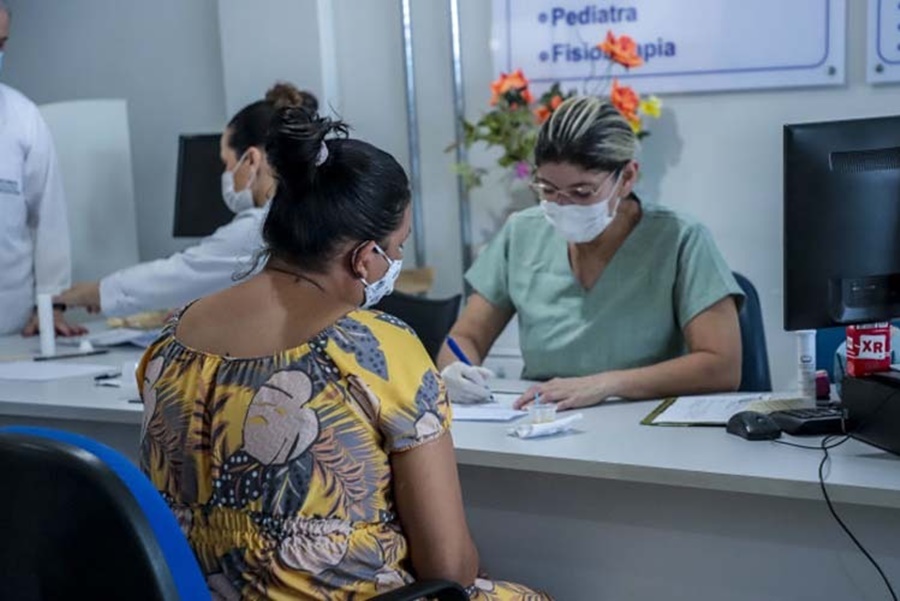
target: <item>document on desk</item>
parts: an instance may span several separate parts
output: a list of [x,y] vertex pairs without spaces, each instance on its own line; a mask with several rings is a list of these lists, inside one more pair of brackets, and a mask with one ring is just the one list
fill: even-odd
[[645,425],[679,425],[684,426],[695,425],[724,426],[731,416],[742,411],[753,411],[768,413],[773,411],[813,406],[814,402],[808,399],[798,398],[792,393],[730,393],[715,395],[682,397],[665,400],[652,411],[641,423]]
[[48,381],[75,377],[94,376],[114,372],[117,368],[106,365],[48,361],[20,361],[0,362],[0,380],[35,381],[33,382]]
[[494,402],[475,404],[452,404],[453,421],[482,421],[505,422],[527,415],[527,411],[513,409],[512,404],[520,395],[513,393],[494,393]]

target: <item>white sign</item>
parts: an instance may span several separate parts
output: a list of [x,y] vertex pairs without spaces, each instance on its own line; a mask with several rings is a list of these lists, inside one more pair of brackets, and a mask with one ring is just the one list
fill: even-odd
[[636,41],[645,65],[627,72],[616,66],[612,74],[643,92],[679,92],[805,86],[843,85],[845,76],[846,0],[628,0],[592,3],[576,0],[494,0],[493,45],[496,72],[522,69],[538,90],[560,80],[564,90],[581,86],[583,82],[608,76],[610,63],[597,46],[610,30],[616,35],[628,34]]
[[867,67],[867,82],[872,83],[884,83],[900,81],[900,5],[897,1],[869,0],[868,13]]

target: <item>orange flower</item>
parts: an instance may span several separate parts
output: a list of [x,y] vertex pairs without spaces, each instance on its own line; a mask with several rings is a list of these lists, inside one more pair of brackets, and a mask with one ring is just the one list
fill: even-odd
[[644,61],[637,53],[637,45],[631,37],[623,35],[618,38],[609,30],[606,39],[601,43],[596,46],[610,57],[610,59],[627,68],[633,68],[643,65]]
[[640,103],[640,99],[637,93],[629,86],[620,86],[617,79],[613,79],[610,101],[632,126],[633,129],[638,130],[640,126],[640,119],[638,116],[638,111]]
[[558,95],[555,95],[550,101],[550,109],[555,110],[556,110],[563,101],[562,97]]
[[534,112],[536,120],[538,124],[542,124],[550,117],[552,113],[551,109],[541,104]]
[[529,104],[534,100],[528,88],[529,84],[521,69],[518,69],[511,74],[501,73],[500,77],[491,84],[491,88],[492,96],[490,102],[492,106],[497,104],[501,97],[505,94],[512,91],[519,91],[524,101]]

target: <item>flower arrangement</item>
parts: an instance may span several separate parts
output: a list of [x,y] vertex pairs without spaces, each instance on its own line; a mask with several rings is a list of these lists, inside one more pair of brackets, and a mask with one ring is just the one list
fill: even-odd
[[[512,170],[514,177],[521,179],[530,177],[533,163],[532,154],[540,126],[546,121],[564,100],[576,94],[576,90],[563,91],[559,82],[555,83],[535,101],[524,73],[520,69],[510,73],[502,73],[491,85],[491,110],[487,112],[475,123],[463,120],[464,139],[462,144],[467,148],[480,141],[490,147],[500,147],[503,152],[497,162],[500,167]],[[639,139],[649,135],[643,124],[643,117],[659,118],[661,111],[661,101],[655,96],[643,98],[632,88],[621,84],[612,74],[612,68],[619,67],[628,70],[642,66],[644,62],[638,53],[635,41],[627,35],[617,36],[610,31],[598,47],[608,59],[609,67],[606,76],[599,80],[610,87],[598,90],[599,94],[607,96],[629,123]],[[463,163],[455,165],[467,189],[479,186],[489,170]]]

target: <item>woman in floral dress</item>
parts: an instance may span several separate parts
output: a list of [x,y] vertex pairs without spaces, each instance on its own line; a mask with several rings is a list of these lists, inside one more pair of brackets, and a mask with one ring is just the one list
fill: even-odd
[[266,152],[280,179],[264,229],[266,268],[245,282],[186,307],[147,351],[138,373],[145,407],[141,450],[142,466],[175,512],[217,599],[365,599],[418,579],[441,578],[460,582],[478,600],[547,599],[522,585],[476,578],[479,560],[466,525],[450,433],[450,409],[442,381],[416,335],[400,320],[367,309],[392,289],[402,261],[402,245],[411,230],[410,194],[406,174],[390,155],[364,142],[346,138],[346,127],[295,108],[278,113]]

